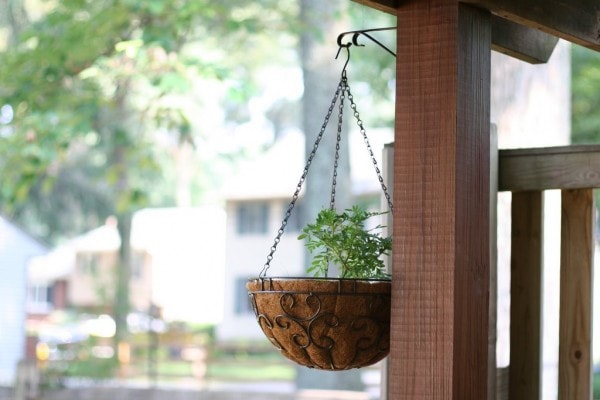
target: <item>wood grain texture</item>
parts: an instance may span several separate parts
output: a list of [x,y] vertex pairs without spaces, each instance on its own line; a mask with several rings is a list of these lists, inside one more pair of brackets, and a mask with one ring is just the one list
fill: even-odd
[[487,399],[495,399],[498,391],[497,383],[497,359],[496,355],[497,343],[497,325],[498,293],[498,270],[497,266],[498,252],[497,229],[498,192],[497,188],[498,182],[498,145],[497,128],[493,123],[490,127],[490,191],[490,222],[489,226],[490,234],[490,257],[489,286],[489,305],[488,358],[488,394]]
[[596,0],[465,0],[464,2],[487,9],[495,14],[520,24],[541,30],[547,33],[595,50],[600,52],[600,3]]
[[390,370],[390,399],[481,400],[487,397],[489,262],[489,98],[491,31],[490,14],[449,0],[411,1],[398,9],[396,128],[394,167],[394,219],[393,280]]
[[543,270],[542,266],[543,254],[543,195],[541,191],[512,193],[511,266],[510,353],[509,380],[509,399],[514,400],[530,400],[541,399],[542,339],[542,298],[543,294],[542,285]]
[[[501,17],[496,16],[492,16],[492,49],[502,53],[529,63],[536,64],[547,62],[558,40],[556,36],[548,34],[537,29],[513,22]],[[398,7],[404,2],[400,0],[352,0],[358,3],[396,16]]]
[[546,63],[549,59],[558,42],[558,38],[543,32],[496,16],[492,18],[492,49],[502,53],[532,64]]
[[397,9],[401,2],[400,0],[352,0],[355,2],[390,14],[396,15]]
[[560,306],[559,339],[559,400],[587,400],[592,398],[592,356],[591,352],[592,314],[593,254],[594,254],[593,239],[594,198],[592,189],[585,190],[562,190],[561,243]]
[[454,314],[454,348],[453,399],[483,399],[487,396],[488,340],[489,334],[490,222],[490,117],[491,15],[486,11],[459,4],[458,15],[457,67],[458,71],[457,92],[457,115],[455,175],[455,213]]
[[554,189],[574,189],[600,187],[600,145],[579,145],[577,146],[567,146],[544,148],[505,150],[500,151],[499,191],[507,191],[539,190]]

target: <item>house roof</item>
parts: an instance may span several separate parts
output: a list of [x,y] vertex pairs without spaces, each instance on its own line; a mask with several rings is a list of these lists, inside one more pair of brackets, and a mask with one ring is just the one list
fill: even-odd
[[[217,207],[207,206],[196,208],[164,208],[146,209],[136,212],[133,217],[130,243],[134,249],[146,251],[152,253],[170,248],[176,245],[180,247],[184,245],[196,249],[202,232],[206,231],[213,235],[217,228],[215,224],[222,224],[223,218],[223,210]],[[117,251],[120,247],[121,241],[117,226],[117,220],[110,217],[105,224],[84,234],[74,238],[55,248],[47,254],[33,258],[29,265],[28,276],[31,283],[43,283],[67,277],[75,269],[76,253],[106,252]],[[204,238],[205,243],[210,239]]]
[[0,215],[0,249],[4,246],[9,246],[13,240],[17,240],[23,243],[26,243],[28,247],[30,247],[34,253],[43,253],[48,251],[48,247],[44,242],[28,232],[23,228],[14,222],[10,221],[7,217]]
[[58,246],[48,253],[34,258],[30,261],[28,272],[29,281],[32,283],[41,283],[66,277],[75,267],[76,254],[84,252],[92,252],[115,251],[119,249],[121,241],[117,228],[116,218],[109,218],[104,225],[87,232],[80,236],[74,238],[61,245]]
[[[299,130],[288,133],[277,141],[269,149],[259,156],[242,164],[237,175],[228,181],[223,190],[223,197],[227,200],[252,200],[291,197],[301,176],[306,162],[304,136]],[[349,147],[351,167],[352,192],[356,195],[371,193],[376,193],[380,187],[370,158],[360,132],[352,131],[349,135]],[[369,141],[381,170],[381,156],[384,144],[393,141],[393,131],[389,129],[375,129],[369,131]]]
[[42,243],[30,235],[24,230],[4,217],[0,215],[0,272],[3,279],[11,279],[16,276],[23,276],[22,272],[26,267],[26,263],[32,258],[47,253],[49,249]]
[[75,257],[76,253],[71,245],[64,245],[58,247],[46,254],[32,258],[28,267],[28,280],[30,284],[42,284],[62,278],[68,275],[73,269],[75,265]]
[[173,247],[182,248],[190,247],[197,248],[200,240],[213,234],[220,224],[224,223],[224,210],[217,206],[203,206],[201,207],[148,208],[139,211],[134,214],[132,225],[131,244],[133,248],[142,249],[152,253]]

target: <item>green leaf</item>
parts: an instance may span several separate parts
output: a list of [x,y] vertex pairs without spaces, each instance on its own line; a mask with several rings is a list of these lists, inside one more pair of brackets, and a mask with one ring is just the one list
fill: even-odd
[[305,247],[313,254],[313,260],[307,271],[315,276],[327,276],[329,262],[337,264],[341,271],[341,277],[350,278],[385,278],[389,276],[385,271],[385,266],[380,257],[388,254],[391,250],[391,238],[379,236],[379,232],[383,227],[378,225],[368,230],[364,227],[366,220],[371,217],[380,215],[383,213],[368,212],[357,205],[338,214],[332,209],[324,209],[319,212],[314,223],[307,224],[299,238],[306,239]]

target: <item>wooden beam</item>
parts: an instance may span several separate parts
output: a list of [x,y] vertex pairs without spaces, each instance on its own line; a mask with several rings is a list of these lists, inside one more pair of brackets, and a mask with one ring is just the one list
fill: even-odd
[[[553,51],[558,41],[557,37],[550,35],[539,30],[527,27],[497,16],[492,16],[492,49],[502,53],[532,64],[538,64],[547,62]],[[399,0],[387,0],[383,1],[365,0],[353,0],[356,2],[379,10],[391,14],[396,15]]]
[[558,42],[558,38],[538,30],[530,28],[496,16],[492,18],[492,49],[499,52],[532,64],[546,63],[549,59],[555,47]]
[[[596,0],[572,0],[568,1],[560,0],[461,0],[467,3],[486,9],[503,18],[527,27],[536,29],[595,50],[600,52],[600,3]],[[395,14],[401,5],[409,2],[398,0],[353,0],[359,3],[388,13]]]
[[379,10],[391,14],[396,15],[397,10],[399,6],[402,1],[400,0],[352,0],[357,3]]
[[584,399],[592,399],[592,287],[593,283],[594,225],[594,198],[592,189],[582,190],[562,190],[560,298],[559,347],[559,400]]
[[466,0],[462,0],[466,3],[489,10],[499,16],[529,27],[541,30],[547,33],[595,50],[600,52],[600,3],[596,0]]
[[542,337],[543,255],[543,195],[541,191],[512,193],[511,260],[511,289],[510,334],[509,399],[514,400],[541,400]]
[[394,170],[393,283],[390,368],[390,399],[481,400],[488,397],[488,336],[490,248],[489,244],[490,140],[490,79],[491,15],[486,11],[448,0],[411,1],[397,10],[397,76]]
[[500,160],[499,191],[513,191],[559,189],[600,188],[600,145],[579,145],[544,148],[500,150]]

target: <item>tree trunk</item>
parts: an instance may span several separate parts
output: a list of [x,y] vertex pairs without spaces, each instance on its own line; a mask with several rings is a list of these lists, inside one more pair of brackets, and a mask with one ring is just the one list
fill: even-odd
[[127,200],[119,198],[130,191],[129,171],[126,142],[132,141],[131,136],[127,98],[129,91],[129,81],[125,79],[119,83],[112,104],[103,110],[102,117],[104,134],[110,147],[109,152],[111,154],[110,167],[117,171],[117,180],[115,190],[116,211],[118,219],[118,229],[121,241],[117,263],[116,286],[114,305],[114,316],[116,325],[115,346],[127,338],[127,317],[130,308],[129,297],[129,290],[131,255],[130,243],[132,219],[133,215],[132,209],[133,205]]
[[[305,135],[307,156],[312,151],[314,142],[319,133],[337,86],[346,55],[341,51],[339,60],[334,60],[337,49],[336,38],[343,30],[343,21],[338,17],[343,15],[344,2],[338,0],[325,2],[317,0],[301,0],[300,18],[305,29],[301,37],[300,55],[303,72],[304,86],[302,124]],[[329,207],[338,119],[337,114],[339,108],[336,106],[316,156],[312,164],[306,185],[301,216],[304,225],[315,218],[320,209]],[[297,388],[309,388],[347,390],[363,390],[364,386],[361,381],[359,369],[341,372],[326,372],[298,366],[296,382]],[[336,209],[346,208],[350,204],[351,190],[347,128],[343,128],[340,150],[336,189]],[[354,117],[345,106],[344,125],[348,124]],[[305,265],[310,262],[307,256]]]
[[117,273],[116,280],[117,280],[114,311],[114,316],[116,324],[115,345],[123,341],[127,336],[127,316],[130,308],[129,299],[130,266],[131,254],[130,245],[132,214],[128,212],[118,214],[118,231],[121,238],[121,246],[119,250],[119,259],[117,267]]
[[0,0],[0,27],[6,27],[6,42],[0,41],[0,50],[9,46],[13,46],[18,43],[21,32],[26,28],[29,23],[24,1],[16,0]]
[[[336,37],[343,29],[342,21],[335,17],[342,14],[342,3],[338,1],[323,2],[312,0],[301,0],[301,20],[306,28],[302,33],[300,52],[304,84],[302,124],[305,135],[305,147],[307,156],[311,151],[315,140],[320,131],[341,75],[341,71],[346,55],[341,51],[339,60],[334,60],[337,50]],[[306,181],[306,191],[304,197],[302,218],[305,222],[312,221],[320,210],[329,206],[332,181],[338,119],[337,114],[339,109],[336,105],[316,156],[311,166],[309,177]],[[337,209],[345,209],[350,203],[351,191],[348,138],[346,126],[354,119],[345,100],[344,126],[340,150],[335,199]]]

